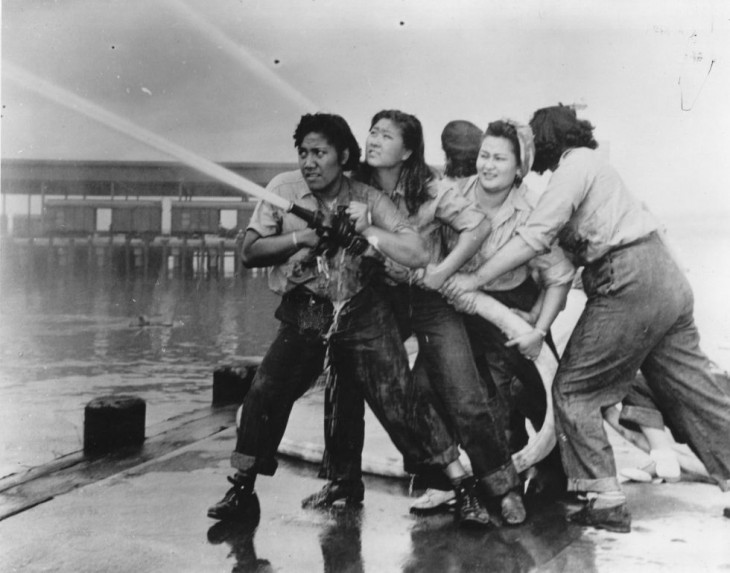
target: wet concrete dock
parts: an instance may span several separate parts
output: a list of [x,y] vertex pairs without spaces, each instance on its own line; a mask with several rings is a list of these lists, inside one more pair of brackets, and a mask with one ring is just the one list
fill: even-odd
[[[655,571],[730,571],[730,520],[722,515],[728,502],[716,487],[704,483],[632,484],[625,485],[634,519],[632,533],[628,535],[582,529],[564,522],[565,501],[532,509],[525,525],[478,532],[459,530],[448,515],[416,518],[408,513],[408,481],[400,475],[400,458],[375,420],[369,417],[364,466],[375,473],[366,475],[366,494],[363,508],[327,511],[301,510],[300,499],[322,487],[315,464],[301,459],[316,459],[321,449],[322,393],[313,391],[296,404],[282,449],[286,453],[276,477],[258,479],[257,489],[261,504],[261,514],[235,524],[222,524],[206,518],[206,509],[227,490],[228,458],[234,444],[234,407],[204,409],[150,427],[144,449],[91,461],[76,453],[25,474],[0,479],[0,571],[136,572],[185,571],[379,572],[512,571],[640,572]],[[639,467],[647,461],[644,455],[616,436],[612,438],[620,467]]]

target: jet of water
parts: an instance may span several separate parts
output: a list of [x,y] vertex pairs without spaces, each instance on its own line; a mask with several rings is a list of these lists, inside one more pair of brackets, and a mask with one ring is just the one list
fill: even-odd
[[115,114],[92,102],[30,73],[10,62],[3,61],[3,77],[52,101],[93,119],[108,127],[175,158],[184,164],[213,178],[227,184],[238,191],[266,201],[277,207],[287,210],[292,209],[292,203],[231,171]]
[[274,72],[244,46],[236,42],[229,36],[207,20],[205,15],[197,11],[181,0],[166,0],[167,5],[176,11],[215,45],[219,47],[246,69],[253,73],[262,81],[273,87],[275,91],[285,96],[298,107],[306,111],[319,109],[318,105],[297,89]]

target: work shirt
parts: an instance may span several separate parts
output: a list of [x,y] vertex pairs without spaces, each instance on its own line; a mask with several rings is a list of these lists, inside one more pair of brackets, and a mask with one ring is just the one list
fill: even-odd
[[[462,267],[461,272],[474,272],[512,238],[517,231],[529,218],[539,197],[524,184],[511,190],[495,215],[490,219],[492,230],[475,256]],[[507,291],[515,288],[527,280],[533,271],[537,272],[543,288],[571,283],[575,275],[575,269],[561,248],[556,245],[533,258],[525,264],[510,271],[480,288],[485,291]],[[473,176],[467,180],[463,188],[464,197],[471,202],[478,203],[478,195],[481,191],[478,176]]]
[[[457,233],[472,230],[479,226],[486,217],[483,211],[474,203],[464,197],[460,190],[458,181],[451,179],[442,180],[433,180],[427,184],[428,199],[421,205],[416,213],[409,215],[403,190],[400,186],[395,189],[390,197],[401,213],[419,233],[426,243],[430,256],[429,261],[433,264],[439,264],[447,255],[441,231],[444,225]],[[408,274],[408,269],[388,260],[387,269],[388,277],[401,283]]]
[[631,243],[648,235],[658,229],[658,223],[637,199],[633,197],[614,168],[607,164],[596,151],[586,148],[575,148],[565,152],[529,219],[517,231],[529,246],[538,252],[546,251],[557,240],[573,259],[576,266],[581,266],[599,259],[614,248]]
[[[363,289],[371,281],[372,256],[353,255],[341,248],[331,256],[313,254],[311,249],[305,247],[300,249],[285,262],[268,269],[269,288],[281,295],[299,286],[303,286],[314,294],[335,302],[349,299]],[[387,197],[377,190],[362,183],[343,177],[343,185],[334,205],[324,206],[309,189],[300,171],[293,171],[278,175],[272,179],[266,190],[308,209],[334,212],[339,205],[348,206],[352,200],[369,205],[373,225],[394,233],[410,228],[408,223]],[[305,229],[307,225],[301,218],[261,200],[257,205],[247,228],[264,237],[289,233]]]

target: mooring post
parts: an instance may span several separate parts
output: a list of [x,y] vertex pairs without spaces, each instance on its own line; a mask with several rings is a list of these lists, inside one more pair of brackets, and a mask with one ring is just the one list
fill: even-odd
[[98,397],[92,400],[85,406],[84,433],[84,452],[88,455],[95,455],[107,453],[116,449],[129,446],[139,446],[144,442],[145,434],[145,426],[146,404],[144,400],[136,396],[128,395]]
[[225,365],[215,369],[213,376],[213,387],[212,406],[218,406],[229,404],[241,404],[250,387],[257,370],[261,363],[262,357],[247,357],[242,359],[235,365]]

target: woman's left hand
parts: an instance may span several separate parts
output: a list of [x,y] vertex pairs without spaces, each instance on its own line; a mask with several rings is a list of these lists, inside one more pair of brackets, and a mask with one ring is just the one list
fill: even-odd
[[367,204],[355,201],[351,201],[346,211],[354,225],[356,233],[361,233],[372,224],[368,205]]
[[456,273],[449,278],[444,284],[441,292],[450,299],[456,299],[478,289],[478,285],[476,280],[472,274]]
[[536,329],[532,329],[532,330],[509,340],[505,345],[507,347],[517,346],[518,349],[523,356],[532,361],[536,360],[541,351],[544,340],[542,333]]

